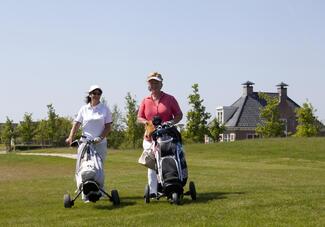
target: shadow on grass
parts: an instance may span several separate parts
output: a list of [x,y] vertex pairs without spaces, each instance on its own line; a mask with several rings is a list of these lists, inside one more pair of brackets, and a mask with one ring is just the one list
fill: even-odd
[[[206,193],[198,193],[197,196],[197,200],[193,201],[190,196],[184,196],[183,200],[182,201],[182,205],[190,204],[195,203],[206,203],[210,201],[217,200],[227,199],[229,197],[233,195],[242,195],[246,193],[244,192],[208,192]],[[106,204],[95,205],[95,208],[100,209],[112,210],[121,208],[129,206],[133,206],[137,203],[133,200],[139,201],[137,200],[141,200],[145,199],[141,196],[134,196],[132,197],[125,197],[121,198],[121,202],[119,206],[114,206],[111,202],[107,200],[108,204],[104,205]],[[167,197],[164,197],[160,199],[163,200],[161,201],[168,202],[163,199]]]
[[114,206],[112,202],[109,201],[108,200],[106,205],[104,204],[97,205],[93,206],[97,209],[108,210],[113,210],[118,209],[129,206],[132,206],[136,204],[136,202],[128,201],[124,201],[122,200],[118,206]]
[[210,192],[206,193],[199,193],[198,192],[196,201],[191,200],[187,195],[183,201],[184,204],[193,203],[206,203],[210,201],[215,200],[227,199],[229,196],[234,195],[242,195],[246,193],[244,192]]

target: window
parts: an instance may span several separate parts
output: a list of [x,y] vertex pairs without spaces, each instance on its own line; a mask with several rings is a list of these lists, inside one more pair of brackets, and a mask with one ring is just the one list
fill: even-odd
[[235,141],[235,138],[236,134],[234,133],[230,133],[230,141]]
[[247,134],[247,139],[257,139],[261,137],[257,134]]
[[210,143],[210,139],[206,134],[204,137],[205,144],[209,144]]
[[217,113],[217,118],[218,122],[222,124],[223,122],[223,111],[222,110],[218,110]]
[[231,141],[230,140],[230,135],[228,134],[224,134],[224,140],[222,141],[227,142]]

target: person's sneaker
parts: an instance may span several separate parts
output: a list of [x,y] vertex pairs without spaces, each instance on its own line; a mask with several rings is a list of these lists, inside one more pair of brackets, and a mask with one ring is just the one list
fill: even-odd
[[85,202],[83,203],[87,203],[91,202],[87,199],[83,201]]

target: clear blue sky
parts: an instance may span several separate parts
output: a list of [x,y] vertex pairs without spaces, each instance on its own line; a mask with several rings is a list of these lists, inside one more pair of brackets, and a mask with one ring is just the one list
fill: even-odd
[[201,96],[208,111],[214,115],[216,106],[231,105],[242,93],[242,83],[248,80],[255,82],[254,90],[261,91],[276,92],[275,85],[283,81],[289,85],[288,95],[299,104],[309,100],[317,110],[316,114],[320,120],[325,119],[324,85],[325,79],[325,0],[245,0],[231,1],[205,0],[200,1],[188,0],[163,0],[95,1],[84,0],[26,1],[0,0],[0,79],[2,99],[0,111],[0,122],[4,122],[7,116],[16,122],[22,119],[25,112],[33,113],[34,120],[47,118],[47,104],[52,103],[60,116],[73,116],[83,103],[85,92],[91,84],[98,84],[103,87],[104,95],[110,106],[117,104],[124,111],[125,96],[129,91],[139,102],[147,93],[145,79],[150,71],[160,71],[165,80],[163,90],[176,96],[184,112],[189,109],[187,97],[192,91],[191,86],[198,82]]

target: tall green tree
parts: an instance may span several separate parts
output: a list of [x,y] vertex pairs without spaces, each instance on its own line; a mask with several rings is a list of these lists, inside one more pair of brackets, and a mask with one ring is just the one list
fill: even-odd
[[319,132],[320,128],[319,129],[319,124],[315,115],[316,110],[314,108],[311,103],[307,102],[303,103],[302,107],[297,109],[296,112],[297,119],[298,123],[297,130],[295,135],[298,137],[308,137],[317,136]]
[[143,135],[144,133],[144,127],[141,125],[137,123],[137,112],[138,108],[136,100],[132,97],[130,93],[128,92],[126,98],[125,96],[126,104],[126,115],[125,119],[126,127],[125,137],[127,142],[127,145],[132,148],[137,148],[141,147]]
[[35,136],[35,138],[36,142],[42,145],[42,146],[49,143],[49,137],[47,124],[47,120],[42,119],[44,120],[39,121],[37,125]]
[[226,129],[224,125],[219,123],[220,122],[216,119],[218,118],[214,118],[211,123],[210,123],[208,128],[209,130],[209,136],[212,138],[213,142],[218,142],[219,140],[219,135],[223,133]]
[[67,117],[60,117],[58,116],[56,120],[56,128],[54,136],[54,145],[59,146],[64,146],[66,145],[65,140],[69,134],[72,126],[72,119],[71,119]]
[[123,118],[122,114],[117,105],[113,105],[112,118],[113,121],[112,124],[112,129],[108,137],[108,142],[110,147],[117,149],[120,147],[124,140],[125,136],[125,131],[124,133],[125,128],[124,125]]
[[265,93],[259,93],[260,98],[265,100],[267,104],[264,107],[260,108],[260,117],[262,121],[262,123],[257,125],[256,130],[256,132],[266,138],[284,136],[284,131],[285,127],[283,123],[280,119],[280,115],[278,105],[279,105],[278,98],[273,98],[268,95]]
[[194,142],[200,142],[200,143],[204,142],[204,136],[209,134],[209,132],[207,124],[208,119],[211,117],[211,113],[206,112],[206,108],[203,104],[204,100],[200,97],[198,84],[195,84],[192,86],[193,90],[193,94],[192,94],[188,96],[189,102],[189,104],[191,107],[190,111],[187,114],[187,121],[185,137],[193,141]]
[[17,136],[16,129],[15,131],[14,125],[12,120],[10,120],[7,116],[6,120],[6,124],[5,122],[3,129],[2,127],[1,136],[2,140],[6,147],[7,152],[12,150],[11,141],[15,139]]
[[50,144],[57,146],[61,146],[65,145],[65,139],[69,133],[72,125],[72,119],[68,118],[61,117],[57,114],[56,113],[54,108],[52,104],[48,104],[50,105],[47,105],[48,111],[48,118],[46,122],[47,136],[49,140]]
[[32,119],[32,113],[25,113],[23,117],[23,121],[19,124],[18,129],[19,133],[23,143],[28,144],[32,143],[32,141],[36,133],[36,124]]
[[55,110],[52,104],[49,104],[48,106],[47,104],[48,112],[47,129],[48,133],[48,137],[51,143],[54,144],[55,144],[56,141],[54,140],[56,139],[55,136],[57,128],[57,122],[58,116],[55,112]]

